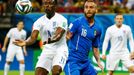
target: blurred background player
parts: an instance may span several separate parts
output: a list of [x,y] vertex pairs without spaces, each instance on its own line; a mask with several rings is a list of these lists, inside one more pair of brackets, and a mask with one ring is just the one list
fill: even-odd
[[67,19],[65,18],[61,15],[55,12],[56,2],[57,4],[56,0],[43,0],[43,4],[45,11],[45,15],[44,15],[37,20],[34,24],[33,26],[33,30],[30,37],[25,41],[23,41],[19,40],[14,42],[14,44],[16,44],[20,46],[30,45],[34,43],[34,42],[37,38],[38,34],[40,33],[41,38],[44,44],[43,49],[43,50],[36,65],[36,68],[35,75],[48,75],[52,70],[52,75],[60,75],[61,71],[62,73],[62,69],[63,69],[67,59],[68,55],[68,50],[66,42],[66,36],[65,38],[67,27]]
[[75,20],[74,22],[70,24],[69,29],[67,33],[67,36],[66,37],[68,41],[69,45],[69,57],[67,63],[65,67],[65,74],[68,75],[97,75],[97,71],[94,68],[91,62],[91,59],[89,59],[88,55],[91,50],[93,49],[93,52],[97,62],[98,67],[102,69],[103,71],[103,67],[100,62],[99,50],[98,49],[100,41],[101,33],[101,28],[99,24],[94,20],[95,13],[97,12],[97,6],[94,2],[93,0],[86,0],[84,4],[84,16],[81,17]]
[[23,45],[23,49],[22,51],[22,47],[20,47],[16,45],[13,44],[13,42],[15,39],[20,40],[25,40],[26,38],[26,31],[22,29],[24,28],[23,21],[19,21],[16,28],[11,28],[7,34],[4,41],[4,44],[2,48],[2,52],[5,52],[6,51],[6,47],[8,43],[10,37],[10,40],[7,51],[6,59],[6,63],[4,69],[4,75],[8,75],[8,73],[10,66],[11,62],[13,62],[14,56],[16,56],[18,61],[19,61],[20,65],[19,64],[20,68],[19,66],[20,70],[20,75],[24,75],[25,65],[23,52],[24,50],[24,54],[27,55],[26,47],[24,46]]
[[[107,47],[108,47],[108,43],[110,40],[111,46],[110,52],[107,58],[107,70],[109,71],[108,74],[109,75],[113,75],[114,70],[118,67],[118,64],[120,60],[121,60],[125,67],[128,68],[128,69],[131,74],[129,75],[134,75],[134,64],[132,63],[131,56],[132,54],[133,56],[134,50],[134,42],[132,34],[131,29],[128,25],[122,24],[124,19],[122,14],[117,14],[115,17],[115,21],[116,23],[107,29],[105,37],[103,44],[103,49],[102,53],[103,51],[102,59],[106,59],[106,55],[105,55]],[[129,39],[130,50],[130,52],[127,47],[127,42]]]

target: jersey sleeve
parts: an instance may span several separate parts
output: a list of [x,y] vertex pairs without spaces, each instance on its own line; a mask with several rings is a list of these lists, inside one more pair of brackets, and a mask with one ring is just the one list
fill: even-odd
[[74,34],[77,30],[79,26],[77,25],[79,25],[78,22],[79,21],[75,21],[71,23],[70,22],[69,28],[68,28],[70,32]]
[[68,24],[66,19],[63,19],[63,21],[62,19],[58,25],[58,27],[60,27],[64,29],[65,30],[67,30]]
[[12,35],[13,30],[11,28],[7,34],[7,36],[9,39]]
[[24,34],[22,38],[24,40],[26,40],[26,34],[27,36],[26,31],[24,31]]
[[105,37],[103,43],[102,50],[102,54],[105,55],[107,47],[108,47],[108,44],[111,37],[110,30],[111,29],[107,29],[106,32]]
[[129,41],[130,51],[133,52],[134,50],[134,46],[133,48],[134,44],[133,35],[132,34],[130,26],[128,29],[128,37]]
[[33,25],[32,31],[37,30],[39,31],[41,27],[41,23],[40,25],[39,21],[36,21]]
[[96,48],[98,48],[100,44],[100,40],[101,34],[102,33],[101,28],[99,31],[98,29],[97,35],[93,41],[93,42],[92,46]]

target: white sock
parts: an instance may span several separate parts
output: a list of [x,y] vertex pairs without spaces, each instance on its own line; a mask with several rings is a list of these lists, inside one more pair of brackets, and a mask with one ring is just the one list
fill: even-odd
[[6,63],[4,67],[4,75],[7,75],[10,67],[11,66]]
[[20,75],[24,75],[25,67],[25,65],[24,64],[20,64]]
[[130,73],[130,75],[134,75],[134,73]]

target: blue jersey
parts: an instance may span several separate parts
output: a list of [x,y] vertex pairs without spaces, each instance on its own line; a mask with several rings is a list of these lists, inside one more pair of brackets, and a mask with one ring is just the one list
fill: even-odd
[[72,34],[73,34],[72,38],[68,41],[69,51],[69,59],[74,59],[82,61],[82,60],[85,61],[83,60],[88,60],[88,56],[90,49],[91,51],[93,46],[94,47],[98,48],[100,41],[101,31],[101,27],[95,20],[95,22],[91,27],[89,24],[85,16],[81,17],[77,19],[72,23],[70,24],[69,29]]

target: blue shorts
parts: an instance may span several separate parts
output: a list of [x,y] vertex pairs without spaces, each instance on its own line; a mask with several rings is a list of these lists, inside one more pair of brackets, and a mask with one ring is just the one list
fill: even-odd
[[80,62],[73,60],[74,61],[68,60],[66,64],[64,69],[65,75],[97,75],[97,72],[94,68],[90,61],[82,62]]

